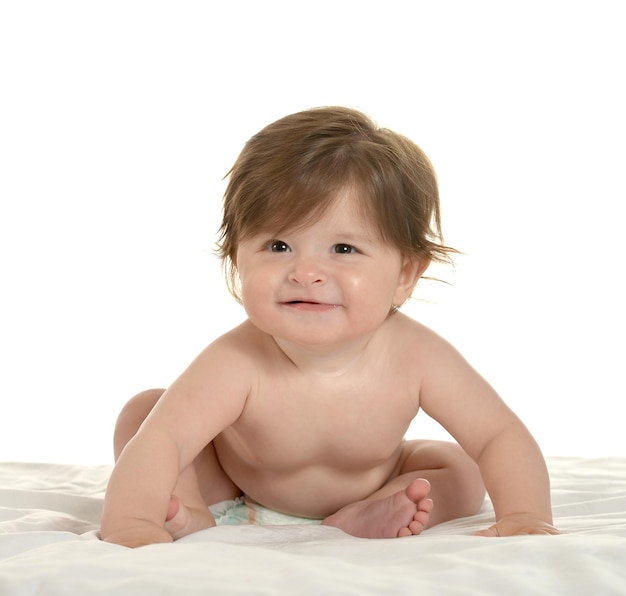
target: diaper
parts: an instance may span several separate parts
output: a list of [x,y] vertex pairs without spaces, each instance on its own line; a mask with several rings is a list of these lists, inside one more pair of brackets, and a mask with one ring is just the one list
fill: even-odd
[[224,501],[210,506],[209,509],[213,515],[217,525],[240,525],[244,524],[269,525],[304,524],[320,524],[322,520],[299,517],[281,513],[262,506],[245,496],[236,499]]

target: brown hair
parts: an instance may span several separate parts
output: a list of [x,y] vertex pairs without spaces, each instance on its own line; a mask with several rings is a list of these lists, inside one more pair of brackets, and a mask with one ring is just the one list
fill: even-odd
[[354,194],[362,202],[357,206],[368,220],[375,223],[383,240],[398,248],[403,255],[442,262],[450,262],[450,254],[457,251],[443,244],[437,181],[433,167],[421,149],[406,137],[384,128],[380,128],[362,112],[343,107],[323,107],[288,115],[265,127],[248,141],[228,174],[229,180],[224,196],[223,219],[219,232],[218,253],[224,263],[229,291],[240,301],[237,289],[236,253],[240,241],[264,230],[280,232],[314,221],[342,191],[348,188],[359,191]]

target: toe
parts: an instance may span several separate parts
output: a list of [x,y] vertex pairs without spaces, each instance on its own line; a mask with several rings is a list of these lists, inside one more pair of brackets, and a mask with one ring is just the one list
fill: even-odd
[[180,502],[177,497],[172,495],[168,508],[166,516],[166,521],[169,521],[173,519],[179,511],[180,507]]
[[433,500],[429,498],[425,499],[423,499],[419,504],[419,511],[422,511],[426,513],[430,514],[433,508]]
[[425,526],[426,526],[427,523],[429,519],[429,513],[427,512],[418,510],[415,514],[413,520],[418,522]]
[[421,522],[414,520],[409,525],[408,529],[411,534],[412,535],[416,535],[421,534],[421,533],[425,528],[425,527]]
[[410,500],[417,504],[421,501],[425,500],[430,491],[431,486],[428,480],[421,478],[412,481],[406,489],[406,494]]

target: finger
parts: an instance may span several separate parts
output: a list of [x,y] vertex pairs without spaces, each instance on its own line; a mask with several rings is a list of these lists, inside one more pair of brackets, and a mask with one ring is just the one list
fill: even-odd
[[547,528],[543,528],[529,531],[528,534],[550,535],[556,535],[560,534],[559,530],[553,527],[549,527]]
[[476,536],[493,537],[499,537],[500,535],[496,525],[494,525],[489,528],[488,529],[479,531],[475,533]]

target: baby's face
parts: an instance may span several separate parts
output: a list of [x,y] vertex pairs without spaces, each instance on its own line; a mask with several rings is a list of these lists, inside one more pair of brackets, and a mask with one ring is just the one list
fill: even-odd
[[243,241],[238,249],[236,263],[240,278],[242,302],[251,321],[262,330],[277,338],[303,346],[316,347],[338,347],[371,335],[387,317],[392,307],[400,305],[408,298],[413,287],[413,270],[397,249],[386,244],[371,226],[357,214],[350,195],[339,197],[321,218],[308,226],[276,235],[271,231],[260,233]]

